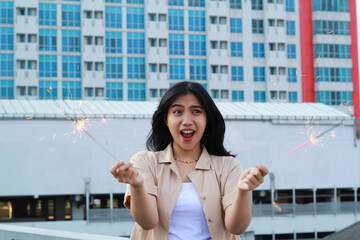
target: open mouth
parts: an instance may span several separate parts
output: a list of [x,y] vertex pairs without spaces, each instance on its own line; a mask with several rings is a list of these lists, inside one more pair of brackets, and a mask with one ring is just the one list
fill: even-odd
[[189,138],[193,137],[193,136],[195,133],[195,131],[191,130],[184,130],[179,132],[181,133],[180,134],[185,138]]

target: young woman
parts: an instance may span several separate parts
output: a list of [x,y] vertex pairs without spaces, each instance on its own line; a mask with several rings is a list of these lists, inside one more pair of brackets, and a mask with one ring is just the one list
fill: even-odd
[[254,189],[260,185],[268,171],[267,167],[260,165],[243,171],[239,162],[223,146],[225,123],[223,118],[213,101],[207,92],[200,84],[192,82],[181,82],[170,87],[161,100],[152,118],[152,129],[147,142],[147,148],[152,151],[139,152],[132,157],[130,162],[119,161],[109,170],[119,182],[127,183],[127,189],[125,194],[124,205],[129,208],[135,221],[134,228],[131,235],[131,239],[172,240],[231,240],[240,239],[238,235],[245,231],[251,221],[251,209],[249,191]]

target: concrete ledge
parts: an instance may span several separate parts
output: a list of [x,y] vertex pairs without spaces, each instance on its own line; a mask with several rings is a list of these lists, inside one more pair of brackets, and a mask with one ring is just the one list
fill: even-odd
[[0,240],[16,240],[20,239],[33,240],[128,240],[128,238],[115,237],[111,236],[92,234],[81,233],[64,231],[36,228],[19,226],[4,224],[0,224]]

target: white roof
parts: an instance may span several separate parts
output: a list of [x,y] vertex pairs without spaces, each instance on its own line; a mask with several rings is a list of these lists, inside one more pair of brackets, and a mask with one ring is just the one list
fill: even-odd
[[[67,116],[74,118],[90,117],[91,118],[151,118],[158,105],[158,102],[147,101],[139,102],[113,101],[65,100],[6,100],[0,100],[0,119],[25,119],[29,118],[42,119],[61,119]],[[334,120],[339,121],[348,120],[352,120],[352,116],[346,113],[329,106],[319,103],[260,103],[238,102],[215,102],[225,120],[306,120],[310,118],[321,120]]]

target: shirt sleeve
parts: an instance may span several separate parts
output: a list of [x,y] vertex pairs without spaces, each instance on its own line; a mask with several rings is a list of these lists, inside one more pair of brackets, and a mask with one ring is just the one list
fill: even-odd
[[[155,165],[156,159],[150,159],[145,152],[141,152],[136,154],[132,157],[130,161],[133,165],[139,172],[144,178],[144,183],[145,191],[149,194],[151,194],[157,197],[157,187],[155,181]],[[131,185],[127,184],[123,203],[126,208],[130,209],[130,196],[131,198],[130,186]]]
[[234,158],[232,158],[228,160],[229,162],[228,166],[225,168],[223,174],[222,172],[222,177],[224,178],[222,186],[223,191],[222,204],[223,210],[225,210],[229,205],[233,204],[234,199],[236,194],[238,181],[240,176],[242,172],[243,171],[240,163]]

